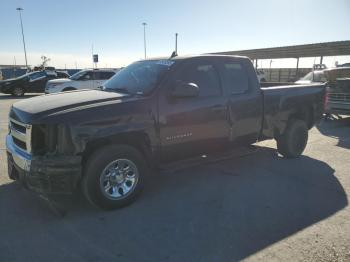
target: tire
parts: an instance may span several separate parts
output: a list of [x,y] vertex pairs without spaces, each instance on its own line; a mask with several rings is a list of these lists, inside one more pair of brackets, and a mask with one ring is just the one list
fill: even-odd
[[19,97],[24,96],[25,92],[25,90],[21,87],[15,87],[12,91],[12,95],[16,97]]
[[128,205],[135,201],[142,190],[148,171],[148,166],[143,156],[139,151],[132,147],[127,145],[110,145],[97,150],[87,159],[81,184],[82,190],[84,195],[90,203],[103,209],[110,210],[123,207]]
[[289,120],[285,131],[280,137],[276,139],[277,141],[277,146],[278,152],[286,158],[295,158],[300,156],[303,152],[307,144],[308,136],[308,130],[307,125],[304,121],[296,119]]

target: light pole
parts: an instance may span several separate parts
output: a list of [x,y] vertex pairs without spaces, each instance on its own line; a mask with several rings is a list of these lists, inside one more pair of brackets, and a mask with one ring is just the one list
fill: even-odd
[[144,57],[146,60],[147,55],[146,54],[146,27],[147,23],[143,22],[142,24],[144,28]]
[[19,7],[15,9],[20,12],[19,13],[19,14],[21,26],[22,37],[24,49],[25,59],[26,66],[27,70],[29,69],[28,66],[27,59],[26,48],[24,34],[22,19],[21,15],[21,11],[25,10],[24,9]]

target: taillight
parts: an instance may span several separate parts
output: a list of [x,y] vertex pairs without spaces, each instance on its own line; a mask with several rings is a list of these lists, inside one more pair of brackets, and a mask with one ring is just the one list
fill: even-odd
[[324,110],[326,111],[328,106],[329,98],[329,91],[327,87],[326,88],[324,99]]

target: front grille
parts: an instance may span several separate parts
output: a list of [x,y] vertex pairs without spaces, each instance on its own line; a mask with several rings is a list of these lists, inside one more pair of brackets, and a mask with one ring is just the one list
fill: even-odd
[[338,102],[350,102],[350,94],[348,93],[329,93],[329,101]]
[[18,147],[24,150],[29,153],[31,153],[31,138],[32,126],[27,124],[22,123],[11,118],[9,122],[10,134],[11,135],[14,142]]
[[15,144],[19,147],[25,150],[27,150],[27,148],[26,143],[20,140],[15,137],[12,137]]

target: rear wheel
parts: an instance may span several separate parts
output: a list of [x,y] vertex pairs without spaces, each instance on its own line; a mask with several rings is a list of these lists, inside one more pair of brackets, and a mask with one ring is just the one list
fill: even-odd
[[297,119],[291,119],[288,123],[285,132],[281,136],[277,138],[277,146],[278,152],[287,158],[295,158],[300,156],[304,150],[306,146],[308,138],[308,129],[305,121]]
[[12,95],[18,97],[23,96],[25,93],[24,89],[21,87],[15,87],[12,92]]
[[110,145],[102,148],[96,151],[86,162],[85,171],[82,182],[82,190],[86,198],[93,204],[104,209],[116,209],[130,204],[134,201],[141,191],[143,187],[145,177],[148,171],[147,165],[141,153],[134,148],[126,145]]

